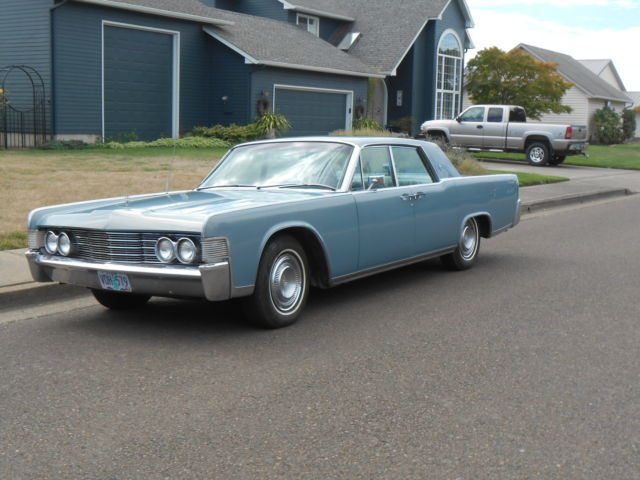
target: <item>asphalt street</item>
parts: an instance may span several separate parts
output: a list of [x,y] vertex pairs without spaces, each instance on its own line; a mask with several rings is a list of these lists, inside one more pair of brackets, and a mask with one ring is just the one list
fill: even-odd
[[623,199],[526,216],[517,228],[483,243],[479,263],[472,271],[451,273],[435,262],[406,268],[325,291],[314,291],[304,319],[292,327],[277,331],[256,331],[240,320],[234,305],[154,299],[144,311],[117,313],[69,302],[71,311],[0,323],[0,479],[267,479],[271,478],[422,479],[640,479],[640,195]]

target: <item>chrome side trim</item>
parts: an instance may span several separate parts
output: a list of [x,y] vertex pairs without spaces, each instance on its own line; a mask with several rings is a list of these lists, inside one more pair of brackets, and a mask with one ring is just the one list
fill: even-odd
[[253,294],[255,289],[255,285],[247,285],[249,286],[235,287],[232,286],[231,293],[231,298],[244,297],[249,296]]
[[387,271],[417,263],[444,255],[453,252],[457,247],[457,245],[453,245],[427,254],[423,254],[398,261],[391,262],[380,266],[333,278],[330,282],[330,286],[334,286],[370,276]]

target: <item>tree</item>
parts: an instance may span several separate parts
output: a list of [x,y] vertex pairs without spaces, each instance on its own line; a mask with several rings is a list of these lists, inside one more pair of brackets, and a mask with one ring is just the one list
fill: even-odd
[[467,68],[467,89],[471,100],[475,103],[517,105],[524,107],[529,117],[533,119],[539,119],[543,113],[571,113],[571,108],[561,103],[562,96],[573,85],[565,80],[557,71],[557,64],[539,61],[519,48],[506,52],[496,47],[481,50],[476,57],[469,61]]

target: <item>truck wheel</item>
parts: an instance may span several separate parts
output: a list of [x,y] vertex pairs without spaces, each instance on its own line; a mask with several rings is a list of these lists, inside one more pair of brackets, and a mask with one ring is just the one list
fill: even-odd
[[308,297],[309,289],[309,268],[306,254],[299,242],[294,238],[288,235],[283,235],[275,238],[269,242],[263,253],[259,266],[254,294],[245,300],[244,305],[245,314],[250,322],[264,328],[275,329],[291,325],[296,321],[304,308]]
[[464,224],[458,246],[454,252],[441,257],[442,263],[448,268],[452,270],[466,270],[470,268],[476,263],[480,247],[480,233],[478,224],[475,218],[469,218]]
[[443,133],[435,132],[433,133],[427,133],[426,136],[426,140],[430,142],[436,143],[443,146],[447,144],[447,138]]
[[526,152],[527,159],[530,164],[534,166],[544,166],[550,161],[549,148],[546,143],[538,142],[533,142],[527,147]]
[[552,159],[549,162],[550,165],[558,165],[562,163],[563,163],[566,158],[566,155],[554,155]]
[[91,289],[92,292],[95,298],[100,304],[109,309],[116,310],[122,310],[138,308],[144,306],[149,300],[151,296],[144,295],[140,295],[103,290]]

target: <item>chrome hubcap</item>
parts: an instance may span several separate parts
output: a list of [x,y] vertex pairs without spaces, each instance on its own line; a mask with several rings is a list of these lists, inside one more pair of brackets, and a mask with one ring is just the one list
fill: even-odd
[[545,156],[543,148],[539,147],[534,147],[530,152],[529,156],[530,156],[531,161],[535,163],[540,163],[544,160]]
[[470,220],[465,223],[462,234],[460,242],[460,248],[461,256],[466,260],[470,260],[475,256],[477,248],[478,240],[478,232],[476,223],[474,220]]
[[295,312],[299,306],[302,299],[305,286],[305,274],[303,265],[301,260],[297,253],[292,250],[286,250],[277,257],[272,266],[270,274],[270,295],[273,306],[282,314],[287,315]]

